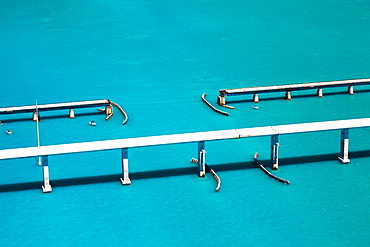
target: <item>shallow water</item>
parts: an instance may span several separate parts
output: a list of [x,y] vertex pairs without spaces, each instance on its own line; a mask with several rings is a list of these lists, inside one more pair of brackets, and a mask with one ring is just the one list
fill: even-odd
[[[126,125],[121,125],[122,117],[118,112],[107,122],[103,114],[85,115],[95,110],[76,110],[76,119],[68,119],[67,112],[43,113],[40,124],[41,144],[45,145],[168,134],[368,117],[366,106],[370,103],[366,86],[356,87],[354,95],[326,93],[342,92],[342,88],[324,91],[325,97],[296,97],[314,95],[311,91],[292,93],[293,100],[267,99],[284,95],[260,95],[259,111],[252,109],[249,97],[229,97],[230,104],[236,107],[228,117],[215,113],[201,101],[200,96],[205,91],[209,101],[215,104],[219,89],[368,77],[370,6],[366,1],[301,1],[295,4],[288,1],[143,1],[37,1],[5,1],[0,9],[0,101],[2,107],[40,104],[108,98],[122,106],[131,118]],[[196,157],[196,143],[129,149],[131,186],[122,186],[119,181],[121,170],[119,150],[54,156],[49,157],[52,194],[41,193],[42,171],[34,158],[1,161],[2,173],[0,180],[1,221],[0,242],[2,246],[116,246],[121,244],[136,246],[367,246],[370,241],[367,231],[369,224],[368,166],[370,145],[367,141],[370,131],[366,128],[350,131],[350,164],[342,165],[335,160],[339,149],[340,131],[281,136],[280,169],[273,174],[291,180],[289,187],[268,177],[253,165],[253,155],[257,150],[268,167],[270,137],[206,142],[207,162],[220,176],[223,185],[219,193],[214,191],[216,184],[212,176],[198,178],[190,157]],[[37,146],[36,124],[28,119],[32,116],[23,114],[16,116],[2,116],[0,149]],[[87,123],[94,119],[98,125],[93,128]],[[4,133],[8,128],[14,132],[10,137]]]

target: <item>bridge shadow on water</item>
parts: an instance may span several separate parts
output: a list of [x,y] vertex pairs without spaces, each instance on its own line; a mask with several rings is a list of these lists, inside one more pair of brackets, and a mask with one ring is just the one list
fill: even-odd
[[[26,118],[22,116],[23,117],[11,119],[6,119],[2,118],[1,121],[3,123],[11,123],[18,122],[33,121],[32,118],[32,116]],[[41,118],[40,122],[42,122],[42,120],[52,119],[69,118],[69,116],[64,114],[65,115],[54,115],[44,116],[40,114],[41,115],[40,119]],[[75,114],[76,117],[83,116],[92,116],[106,114],[100,111],[96,111],[98,112],[88,112]],[[5,116],[7,115],[2,115]]]
[[[70,186],[83,185],[102,183],[108,183],[115,182],[119,183],[122,176],[122,173],[115,174],[94,176],[50,180],[50,182],[53,188]],[[130,179],[133,181],[141,179],[158,178],[168,177],[172,176],[193,175],[197,175],[197,166],[189,162],[189,167],[158,170],[151,171],[137,172],[130,173]],[[330,161],[336,161],[338,157],[338,153],[333,153],[329,154],[323,154],[307,156],[283,158],[279,159],[279,167],[302,164],[323,162]],[[242,162],[219,164],[211,164],[209,165],[215,172],[240,170],[258,168],[254,161],[248,161],[246,162]],[[32,181],[34,182],[29,182],[9,184],[0,185],[0,193],[5,192],[32,190],[41,190],[42,181]],[[350,159],[370,157],[370,150],[366,150],[362,151],[356,151],[350,152]],[[270,160],[258,160],[263,164],[267,166],[271,165]],[[251,160],[253,159],[251,154]]]

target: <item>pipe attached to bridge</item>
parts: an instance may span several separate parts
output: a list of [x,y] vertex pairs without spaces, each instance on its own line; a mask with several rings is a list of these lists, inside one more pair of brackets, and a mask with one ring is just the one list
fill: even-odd
[[[220,190],[221,186],[221,181],[219,177],[213,169],[211,169],[211,167],[206,164],[205,165],[207,169],[211,174],[213,176],[217,183],[217,186],[215,190],[217,193]],[[196,164],[198,164],[198,160],[194,158],[192,158],[191,161],[192,162]]]
[[258,153],[255,153],[254,158],[255,163],[270,177],[273,178],[278,181],[288,185],[290,184],[289,180],[286,180],[278,177],[272,174],[257,160],[258,156]]

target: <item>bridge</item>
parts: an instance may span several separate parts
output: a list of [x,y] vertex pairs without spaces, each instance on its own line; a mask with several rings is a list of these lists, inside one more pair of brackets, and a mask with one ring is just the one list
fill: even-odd
[[323,97],[323,88],[338,87],[348,87],[347,94],[354,94],[354,86],[361,85],[370,85],[370,78],[366,78],[364,79],[359,79],[343,80],[320,82],[303,83],[297,84],[293,84],[270,86],[254,87],[231,89],[225,89],[219,90],[218,103],[219,105],[231,108],[234,108],[226,105],[226,96],[231,96],[246,95],[253,94],[253,102],[258,103],[259,101],[258,93],[264,93],[285,92],[285,100],[291,100],[292,98],[291,91],[300,91],[305,90],[316,89],[317,91],[316,95],[319,97]]
[[132,183],[129,178],[128,165],[128,152],[129,148],[163,145],[186,143],[197,143],[198,163],[198,176],[202,177],[205,176],[206,162],[205,142],[219,140],[247,138],[266,136],[271,136],[271,141],[270,145],[271,151],[271,158],[273,169],[278,169],[278,161],[279,135],[294,134],[323,131],[336,130],[340,130],[340,153],[338,159],[343,163],[349,163],[349,129],[358,128],[370,127],[370,118],[363,118],[359,119],[355,119],[332,121],[306,123],[270,126],[224,130],[202,132],[166,135],[109,140],[89,142],[43,146],[0,150],[0,160],[13,159],[32,157],[42,157],[43,174],[44,180],[42,188],[44,192],[52,192],[49,176],[48,156],[74,153],[121,149],[122,174],[121,183],[125,185]]
[[113,116],[113,109],[112,105],[116,106],[122,113],[124,115],[125,119],[123,123],[124,124],[127,122],[128,118],[127,114],[123,110],[119,105],[107,99],[103,99],[101,100],[96,100],[84,101],[72,102],[58,103],[46,104],[38,105],[38,104],[26,106],[22,106],[8,107],[0,108],[0,115],[4,115],[24,113],[29,113],[29,112],[33,113],[32,120],[37,121],[41,119],[39,113],[44,111],[63,110],[69,110],[69,117],[74,119],[75,115],[74,109],[79,108],[103,107],[106,109],[98,109],[105,112],[107,116],[106,120]]

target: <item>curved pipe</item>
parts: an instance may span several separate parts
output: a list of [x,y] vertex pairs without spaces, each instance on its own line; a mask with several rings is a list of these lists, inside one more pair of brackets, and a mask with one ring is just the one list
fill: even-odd
[[221,185],[221,181],[219,177],[213,169],[211,169],[207,164],[206,166],[209,170],[209,171],[212,175],[216,181],[217,182],[217,186],[215,190],[217,193],[220,189]]
[[[221,186],[221,181],[219,177],[213,169],[211,169],[207,164],[205,165],[207,170],[209,170],[209,171],[212,175],[216,181],[217,182],[217,186],[215,190],[217,193],[220,190]],[[198,160],[194,158],[192,158],[191,161],[192,162],[197,164],[198,162]]]
[[124,110],[123,111],[122,107],[118,105],[118,104],[111,101],[110,102],[111,104],[118,108],[123,115],[124,117],[124,122],[123,120],[122,125],[126,124],[128,120],[128,116]]
[[203,93],[202,97],[201,97],[203,101],[204,102],[215,111],[221,114],[229,116],[229,113],[222,111],[216,108],[210,103],[205,99],[206,93]]
[[289,180],[286,180],[278,177],[272,174],[257,160],[258,156],[258,155],[257,151],[254,156],[254,160],[257,165],[270,177],[273,178],[278,181],[288,185],[290,184]]

